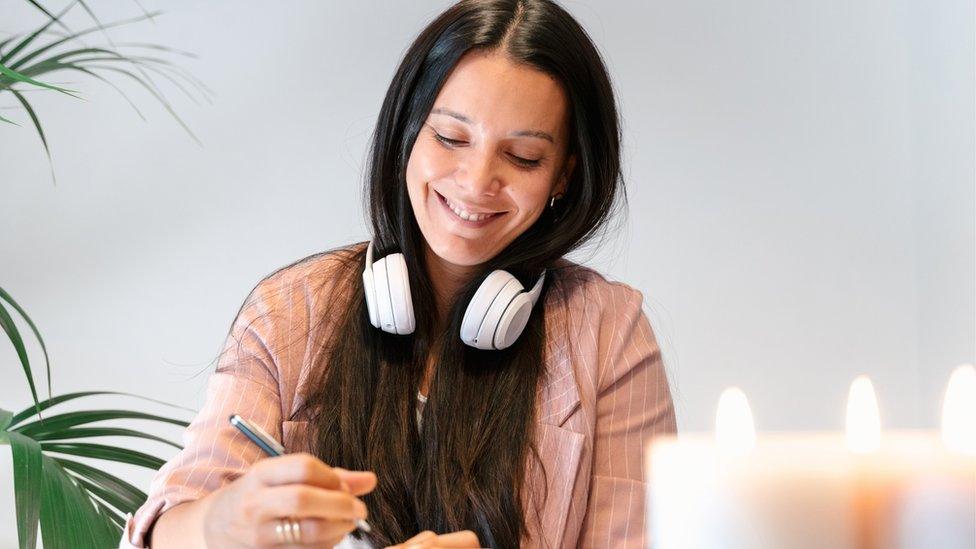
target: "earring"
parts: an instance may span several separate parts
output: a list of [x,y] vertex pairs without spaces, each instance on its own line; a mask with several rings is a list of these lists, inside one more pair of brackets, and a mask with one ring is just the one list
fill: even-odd
[[550,200],[549,207],[553,208],[556,201],[560,199],[564,196],[564,193],[556,193],[558,194],[552,196]]

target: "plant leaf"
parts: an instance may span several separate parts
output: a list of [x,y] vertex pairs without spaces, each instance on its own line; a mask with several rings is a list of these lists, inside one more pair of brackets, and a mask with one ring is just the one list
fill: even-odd
[[38,523],[41,512],[42,478],[43,474],[42,457],[40,445],[36,441],[17,433],[8,433],[12,454],[16,513],[19,545],[20,549],[32,549],[36,548]]
[[[99,511],[99,513],[112,522],[119,531],[122,531],[126,520],[118,511],[102,501],[99,497],[92,497],[91,499],[95,504]],[[76,482],[82,482],[77,476],[72,475]],[[90,491],[88,495],[93,495]]]
[[129,508],[116,507],[125,512],[133,512],[147,500],[147,494],[131,484],[122,480],[115,476],[87,464],[63,458],[55,458],[64,468],[114,493],[120,498],[125,499]]
[[39,120],[30,104],[27,101],[20,92],[11,88],[9,90],[18,100],[27,111],[41,139],[49,163],[52,179],[56,185],[56,180],[53,162],[48,144]]
[[78,98],[77,91],[59,87],[54,85],[44,83],[33,79],[9,68],[2,64],[0,64],[0,73],[17,82],[22,82],[36,86],[53,90]]
[[40,415],[40,411],[39,402],[28,356],[18,329],[14,323],[12,318],[6,310],[2,303],[0,303],[0,326],[7,335],[14,347],[21,362],[26,377],[28,382],[38,415]]
[[63,67],[67,70],[75,70],[88,75],[101,81],[116,91],[130,106],[143,121],[146,121],[145,117],[132,100],[117,86],[112,82],[91,70],[87,68],[74,65],[66,65]]
[[[42,411],[49,408],[64,402],[88,396],[103,395],[114,395],[127,396],[195,413],[195,410],[173,404],[163,401],[126,392],[110,391],[88,391],[71,393],[51,398],[40,402],[38,407]],[[15,426],[25,419],[34,415],[34,409],[29,407],[15,415],[10,426]]]
[[41,34],[47,30],[55,23],[60,21],[63,16],[74,6],[74,3],[70,3],[55,17],[49,18],[48,22],[33,33],[29,35],[22,40],[9,52],[0,57],[0,64],[8,64],[11,58],[22,50]]
[[28,436],[35,437],[47,432],[55,431],[93,422],[115,419],[145,419],[169,423],[185,427],[189,426],[188,422],[156,415],[135,411],[111,409],[113,410],[90,410],[69,412],[56,415],[17,427],[14,430]]
[[[128,71],[114,67],[102,67],[102,70],[108,70],[121,73],[126,75],[133,79],[150,92],[171,116],[184,130],[194,141],[201,145],[202,143],[185,122],[182,120],[169,103],[154,87],[137,76]],[[140,70],[145,76],[145,73]]]
[[13,416],[12,412],[0,408],[0,431],[5,431],[11,423]]
[[[117,518],[122,510],[129,508],[124,499],[100,486],[78,475],[69,473],[69,476],[84,490],[85,490],[99,509],[101,514],[109,518]],[[126,512],[135,512],[133,511],[123,511]],[[117,524],[115,520],[111,521]]]
[[43,473],[43,495],[40,520],[43,540],[45,548],[108,547],[116,547],[121,536],[121,530],[113,521],[101,514],[89,494],[51,457],[42,455]]
[[34,440],[43,441],[68,440],[72,439],[96,437],[111,436],[117,436],[141,438],[160,442],[178,449],[182,448],[180,445],[164,438],[130,429],[117,427],[76,427],[58,431],[46,432],[36,436]]
[[8,45],[18,38],[18,37],[22,35],[16,34],[2,41],[0,41],[0,55],[6,47]]
[[[45,8],[36,1],[34,0],[26,0],[36,8],[46,15],[50,19],[55,19],[55,16],[51,13]],[[69,26],[68,28],[62,21],[58,21],[59,25],[71,33]]]
[[[100,28],[96,26],[72,33],[60,39],[41,47],[22,57],[14,63],[10,68],[15,70],[36,57],[65,43],[79,38],[90,33],[100,30]],[[103,28],[109,28],[115,26],[120,26],[140,21],[148,18],[143,16],[107,23]],[[153,12],[149,15],[160,15],[162,12]]]
[[0,287],[0,298],[10,304],[20,315],[27,323],[41,347],[45,359],[48,391],[48,396],[51,397],[51,375],[49,355],[44,341],[37,327],[25,310],[14,300],[10,294]]
[[166,462],[159,458],[139,451],[94,443],[74,443],[40,442],[42,450],[46,451],[79,456],[83,457],[113,461],[135,465],[155,470],[159,469]]

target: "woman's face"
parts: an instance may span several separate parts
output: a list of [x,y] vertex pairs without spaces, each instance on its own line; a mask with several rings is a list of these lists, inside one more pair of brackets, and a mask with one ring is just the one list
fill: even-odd
[[408,161],[406,177],[411,206],[430,252],[445,263],[459,267],[477,266],[491,259],[533,224],[548,205],[550,196],[563,192],[575,161],[566,157],[568,134],[568,103],[560,84],[545,73],[511,62],[502,55],[475,51],[463,56],[443,86],[415,142]]

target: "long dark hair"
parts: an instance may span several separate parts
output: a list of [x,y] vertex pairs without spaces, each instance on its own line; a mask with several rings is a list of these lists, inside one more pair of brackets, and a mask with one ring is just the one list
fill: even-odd
[[[332,303],[336,336],[321,346],[301,411],[311,424],[313,450],[326,464],[376,472],[380,481],[373,493],[365,497],[374,531],[370,541],[381,546],[398,543],[425,529],[444,532],[471,528],[485,546],[516,547],[529,535],[523,513],[526,504],[525,475],[530,458],[537,458],[533,442],[537,393],[544,373],[545,293],[518,342],[503,351],[482,351],[463,345],[458,336],[464,308],[486,275],[494,269],[506,269],[529,287],[544,267],[558,279],[559,260],[598,232],[624,194],[619,168],[620,135],[613,91],[601,57],[582,27],[556,3],[544,0],[465,0],[452,6],[428,25],[413,42],[392,79],[375,127],[364,188],[377,257],[400,250],[406,256],[417,328],[411,336],[391,335],[371,327],[364,302],[361,275],[365,259],[362,245],[338,254],[344,260],[334,274],[336,294],[350,297]],[[423,241],[406,190],[405,170],[412,147],[437,95],[453,67],[465,53],[475,49],[502,53],[512,60],[553,76],[561,83],[569,103],[570,153],[578,159],[563,198],[492,260],[459,293],[442,334],[434,334],[434,292],[427,277]],[[421,428],[415,422],[416,396],[430,353],[436,352],[434,374]]]

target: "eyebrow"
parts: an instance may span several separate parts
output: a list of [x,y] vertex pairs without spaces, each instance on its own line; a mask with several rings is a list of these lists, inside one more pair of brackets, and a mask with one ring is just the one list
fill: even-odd
[[[549,133],[538,130],[518,130],[509,134],[510,136],[521,137],[534,137],[547,140],[554,144],[554,138]],[[439,114],[449,116],[467,124],[471,124],[474,122],[468,117],[455,111],[445,108],[435,108],[430,112],[433,114]]]

